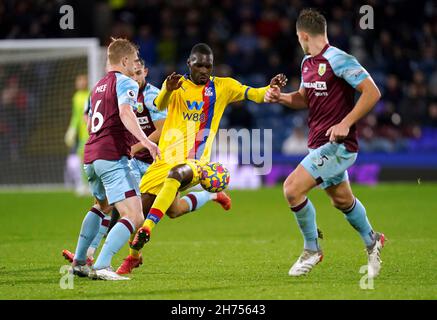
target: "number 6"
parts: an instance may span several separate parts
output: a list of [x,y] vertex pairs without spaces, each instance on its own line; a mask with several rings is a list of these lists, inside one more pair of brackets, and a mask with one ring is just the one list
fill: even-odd
[[[96,133],[102,127],[104,120],[103,116],[101,113],[97,112],[99,106],[101,102],[101,100],[98,100],[96,104],[95,111],[94,109],[93,115],[91,119],[91,131],[92,133]],[[95,120],[96,118],[98,121],[96,125],[94,124]]]

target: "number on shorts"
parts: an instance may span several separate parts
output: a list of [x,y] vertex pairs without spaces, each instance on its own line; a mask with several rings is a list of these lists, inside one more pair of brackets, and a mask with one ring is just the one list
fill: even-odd
[[[93,113],[93,115],[91,119],[91,132],[94,133],[95,133],[101,129],[102,125],[103,125],[104,119],[102,114],[98,112],[98,108],[102,100],[98,100],[96,104],[95,109]],[[95,121],[97,118],[97,122],[95,125]]]

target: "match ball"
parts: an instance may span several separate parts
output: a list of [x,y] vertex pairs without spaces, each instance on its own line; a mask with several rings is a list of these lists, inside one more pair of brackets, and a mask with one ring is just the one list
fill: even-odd
[[204,190],[212,193],[216,193],[224,190],[228,185],[230,180],[230,176],[229,172],[221,163],[217,162],[211,162],[201,167],[200,179],[200,183]]

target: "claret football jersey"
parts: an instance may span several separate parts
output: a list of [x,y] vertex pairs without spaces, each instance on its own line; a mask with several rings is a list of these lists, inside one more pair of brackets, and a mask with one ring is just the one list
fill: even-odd
[[[335,47],[331,46],[328,43],[319,54],[315,56],[305,56],[302,62],[301,69],[301,87],[305,88],[309,111],[308,123],[309,127],[308,148],[315,149],[329,141],[329,136],[326,136],[326,131],[332,126],[340,123],[343,119],[353,108],[355,103],[354,98],[356,86],[369,76],[368,72],[359,64],[356,58]],[[358,152],[358,145],[356,131],[356,127],[352,126],[347,137],[343,141],[348,151],[353,152]]]

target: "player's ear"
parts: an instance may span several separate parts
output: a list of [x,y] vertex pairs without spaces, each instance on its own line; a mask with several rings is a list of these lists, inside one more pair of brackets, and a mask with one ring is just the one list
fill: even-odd
[[144,76],[147,77],[149,69],[146,67],[144,69]]
[[122,57],[121,61],[121,65],[124,67],[126,67],[127,63],[126,63],[128,58],[129,57],[126,56]]

